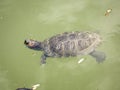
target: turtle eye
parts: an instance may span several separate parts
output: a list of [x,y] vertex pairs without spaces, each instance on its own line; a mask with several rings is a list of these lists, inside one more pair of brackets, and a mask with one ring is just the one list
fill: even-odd
[[25,40],[24,43],[26,45],[30,44],[29,43],[29,41]]

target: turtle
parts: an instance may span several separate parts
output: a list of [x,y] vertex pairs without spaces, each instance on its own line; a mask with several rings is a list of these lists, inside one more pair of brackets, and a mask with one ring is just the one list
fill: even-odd
[[36,90],[37,88],[40,84],[35,84],[37,85],[33,85],[32,88],[24,88],[26,87],[22,88],[18,88],[15,90]]
[[18,88],[15,90],[32,90],[34,89],[28,88],[24,88],[26,87],[22,88]]
[[96,51],[96,48],[101,44],[102,40],[101,36],[97,33],[96,32],[82,31],[73,31],[71,32],[66,32],[59,34],[53,36],[49,38],[42,41],[39,41],[31,39],[25,39],[24,43],[26,47],[29,47],[27,48],[39,51],[43,51],[43,54],[41,56],[41,64],[45,64],[46,62],[46,58],[51,57],[68,57],[72,56],[70,57],[85,55],[90,55],[94,57],[98,63],[102,63],[105,59],[106,57],[105,53],[100,51]]

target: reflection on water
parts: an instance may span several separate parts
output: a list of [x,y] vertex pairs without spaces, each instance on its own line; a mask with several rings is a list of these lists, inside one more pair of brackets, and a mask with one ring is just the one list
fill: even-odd
[[[0,90],[14,90],[19,87],[24,87],[22,86],[30,87],[35,84],[39,82],[41,86],[36,90],[96,90],[120,90],[119,81],[120,81],[119,77],[120,69],[120,50],[119,46],[120,42],[120,19],[119,21],[120,14],[119,10],[120,6],[120,0],[112,1],[108,0],[100,1],[93,0],[93,2],[90,0],[76,0],[78,1],[70,0],[44,0],[46,1],[40,0],[10,0],[0,0],[0,39],[1,43],[0,52]],[[105,52],[107,57],[105,62],[101,64],[97,64],[94,59],[90,56],[84,56],[65,58],[49,58],[46,65],[42,66],[40,64],[40,57],[42,53],[38,52],[32,51],[24,47],[23,41],[27,38],[33,38],[41,41],[50,37],[56,34],[61,33],[67,31],[77,31],[81,31],[86,30],[99,32],[103,39],[103,42],[101,46],[96,49],[100,50]],[[112,8],[112,12],[108,16],[104,16],[105,12],[108,8]],[[85,58],[85,61],[79,64],[78,62],[81,58]],[[38,53],[33,57],[32,53]]]

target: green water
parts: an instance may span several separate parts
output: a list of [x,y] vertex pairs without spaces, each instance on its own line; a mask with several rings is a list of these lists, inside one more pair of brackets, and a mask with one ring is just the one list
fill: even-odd
[[[120,0],[0,0],[0,90],[14,90],[19,87],[23,87],[25,86],[30,88],[32,85],[40,83],[38,84],[42,85],[36,90],[120,90],[120,43]],[[90,31],[94,31],[99,32],[103,39],[103,42],[101,46],[96,49],[105,52],[107,57],[105,62],[101,64],[96,63],[93,57],[87,56],[64,58],[47,58],[47,64],[43,66],[40,66],[40,57],[42,53],[30,50],[25,47],[23,43],[26,38],[32,38],[38,40],[43,40],[53,35],[67,31],[83,31],[85,30]],[[106,16],[104,15],[106,10],[111,8],[113,12]],[[84,57],[85,61],[80,64],[76,62],[83,57]],[[37,55],[33,55],[34,52]]]

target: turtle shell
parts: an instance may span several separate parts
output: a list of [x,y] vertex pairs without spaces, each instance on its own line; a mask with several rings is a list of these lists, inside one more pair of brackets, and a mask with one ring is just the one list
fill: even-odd
[[101,42],[101,38],[100,38],[99,34],[92,32],[79,32],[75,31],[77,32],[67,32],[60,34],[57,35],[50,38],[51,39],[46,40],[43,42],[42,42],[44,49],[45,54],[49,56],[71,56],[82,55],[91,53],[100,43]]

